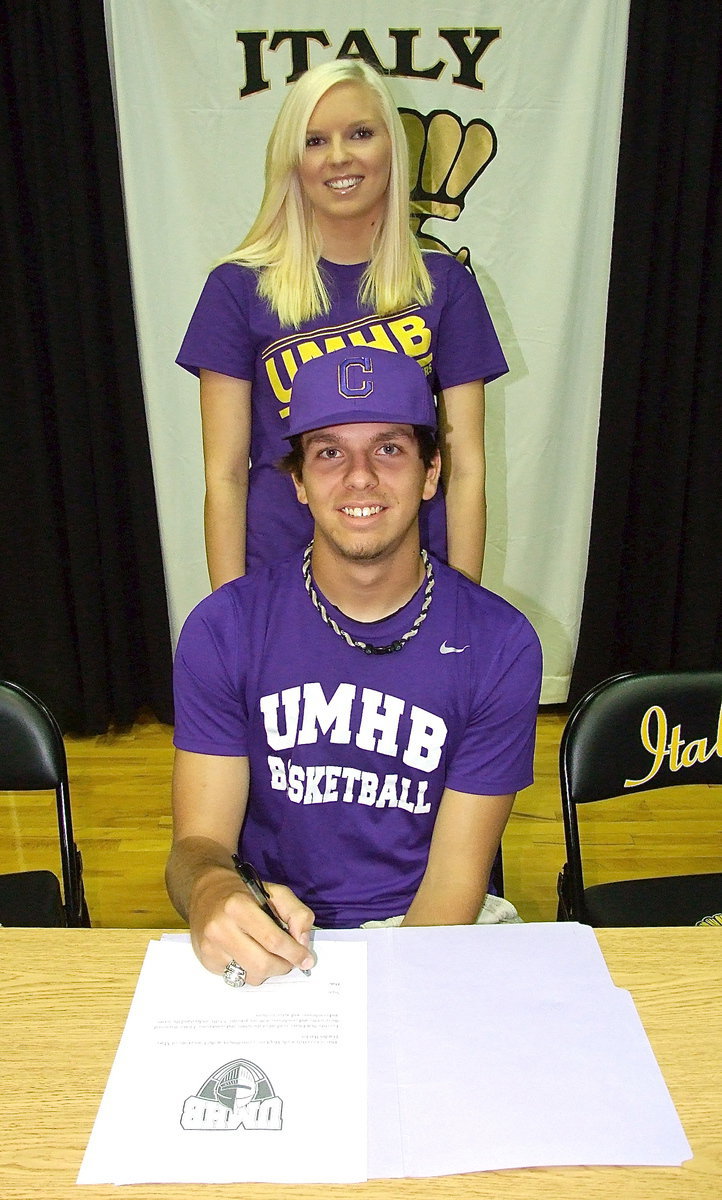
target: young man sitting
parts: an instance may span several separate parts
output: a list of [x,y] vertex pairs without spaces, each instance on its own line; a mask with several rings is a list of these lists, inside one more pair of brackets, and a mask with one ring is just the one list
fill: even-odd
[[[473,924],[482,909],[492,864],[517,791],[530,783],[541,669],[539,641],[525,617],[505,601],[426,555],[420,548],[419,509],[440,484],[435,405],[421,367],[404,355],[367,347],[339,350],[304,364],[294,379],[289,420],[290,452],[285,461],[300,503],[309,505],[316,532],[305,552],[225,585],[202,602],[187,620],[177,649],[173,845],[167,869],[168,893],[179,912],[189,920],[194,949],[204,966],[236,985],[311,965],[310,926],[348,927],[392,919],[405,925]],[[288,933],[260,909],[234,867],[232,854],[253,862]]]

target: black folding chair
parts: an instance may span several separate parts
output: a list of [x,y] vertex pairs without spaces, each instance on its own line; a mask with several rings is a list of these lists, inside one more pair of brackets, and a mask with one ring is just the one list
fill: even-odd
[[90,921],[84,894],[81,855],[74,841],[66,755],[62,735],[55,719],[43,702],[31,693],[15,683],[0,680],[0,791],[28,791],[51,790],[55,792],[63,887],[55,874],[48,870],[32,870],[0,875],[0,925],[17,926],[90,926]]
[[[722,670],[655,673],[625,673],[606,680],[589,691],[575,706],[566,724],[560,744],[560,778],[567,861],[558,879],[558,920],[575,920],[594,926],[672,926],[722,922],[722,872],[614,881],[585,888],[576,806],[641,792],[687,784],[722,784]],[[722,864],[722,837],[713,849]]]

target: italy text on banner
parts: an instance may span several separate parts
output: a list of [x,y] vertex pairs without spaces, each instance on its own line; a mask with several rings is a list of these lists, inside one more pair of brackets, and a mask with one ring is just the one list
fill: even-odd
[[262,8],[233,0],[106,0],[110,55],[114,72],[132,272],[172,620],[176,631],[190,607],[207,591],[202,528],[203,486],[197,386],[173,362],[207,270],[242,239],[261,201],[266,140],[290,79],[308,66],[344,54],[364,55],[384,67],[409,135],[416,195],[416,224],[422,241],[467,257],[483,290],[512,369],[487,388],[488,532],[484,582],[524,610],[540,633],[545,653],[544,701],[564,700],[575,647],[585,568],[592,495],[616,169],[629,0],[536,0],[533,5],[507,0],[459,0],[452,6],[426,0],[396,0],[392,8],[366,0],[340,6],[335,0],[266,0]]

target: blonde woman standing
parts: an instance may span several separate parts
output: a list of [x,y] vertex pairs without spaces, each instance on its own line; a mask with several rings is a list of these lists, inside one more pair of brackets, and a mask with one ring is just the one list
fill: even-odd
[[[313,535],[310,514],[298,504],[290,480],[274,467],[284,453],[292,379],[301,363],[342,347],[376,346],[416,358],[439,396],[443,491],[424,505],[421,522],[423,545],[474,580],[480,580],[485,535],[484,383],[504,373],[508,368],[475,278],[450,255],[421,251],[409,229],[408,150],[399,115],[383,78],[361,60],[341,59],[312,68],[293,85],[277,118],[267,149],[265,193],[257,219],[239,248],[210,273],[176,361],[200,378],[206,488],[205,529],[209,573],[213,589],[260,564],[282,557],[305,545]],[[374,519],[360,508],[358,521]]]

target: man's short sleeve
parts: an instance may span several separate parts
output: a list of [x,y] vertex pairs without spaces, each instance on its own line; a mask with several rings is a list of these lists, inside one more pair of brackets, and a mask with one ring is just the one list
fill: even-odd
[[248,754],[247,736],[248,716],[245,698],[244,631],[238,604],[234,602],[233,585],[227,585],[202,601],[188,617],[180,636],[174,662],[175,723],[174,744],[177,748],[202,754],[244,756]]
[[482,795],[502,795],[517,792],[533,782],[533,760],[542,666],[541,649],[537,635],[525,617],[517,612],[515,621],[484,675],[478,682],[468,722],[447,771],[446,786],[457,791]]

